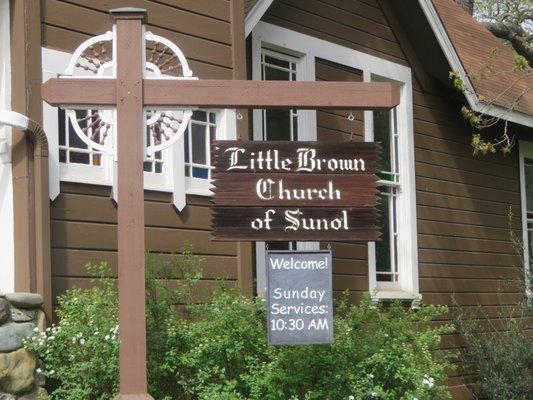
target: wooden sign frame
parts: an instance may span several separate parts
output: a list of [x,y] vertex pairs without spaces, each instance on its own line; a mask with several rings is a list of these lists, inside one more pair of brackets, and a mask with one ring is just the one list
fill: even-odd
[[213,142],[211,154],[213,168],[212,231],[215,241],[380,241],[377,205],[379,201],[378,180],[377,174],[380,166],[380,146],[372,142],[353,142],[337,143],[293,141],[262,141],[248,142],[223,140]]
[[[120,400],[147,400],[152,398],[147,391],[146,356],[146,332],[144,284],[145,276],[145,243],[143,171],[145,123],[144,110],[191,107],[244,108],[346,109],[355,110],[391,109],[400,103],[400,87],[394,83],[376,82],[295,82],[216,80],[196,80],[189,68],[184,79],[147,78],[145,53],[146,45],[146,10],[134,8],[123,8],[110,11],[113,26],[112,38],[115,51],[114,60],[115,77],[111,78],[102,76],[91,78],[71,76],[51,79],[42,85],[42,99],[51,105],[67,108],[105,109],[114,108],[116,113],[115,127],[117,138],[116,148],[118,183],[118,265],[120,348]],[[178,49],[182,65],[187,63],[183,53]]]

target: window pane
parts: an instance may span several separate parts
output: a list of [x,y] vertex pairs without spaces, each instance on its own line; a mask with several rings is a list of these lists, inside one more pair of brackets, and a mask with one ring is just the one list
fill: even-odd
[[265,110],[266,120],[266,140],[291,140],[291,114],[290,110],[278,109],[271,110]]
[[58,133],[59,145],[61,146],[65,146],[66,144],[66,140],[65,123],[66,115],[64,110],[60,108],[58,110]]
[[[373,112],[374,134],[374,142],[381,142],[382,150],[381,154],[382,160],[382,166],[381,170],[384,171],[394,172],[391,168],[391,158],[390,143],[391,141],[390,110],[377,110]],[[391,180],[389,176],[380,176],[380,179],[384,179]]]
[[285,68],[290,68],[290,62],[286,60],[283,60],[266,55],[264,56],[264,60],[266,63],[278,66]]
[[380,224],[382,235],[382,240],[375,243],[376,255],[376,261],[377,281],[388,282],[395,282],[398,280],[397,269],[398,262],[397,257],[397,238],[396,201],[396,189],[391,187],[383,187],[380,201],[378,208],[381,212],[380,219]]
[[525,181],[526,197],[527,211],[533,211],[533,160],[526,159],[524,168],[525,176]]
[[290,250],[291,248],[290,246],[291,242],[284,242],[272,241],[270,242],[266,242],[267,249],[270,250]]
[[380,214],[381,241],[377,241],[375,244],[376,252],[376,270],[378,273],[377,278],[378,281],[390,281],[391,275],[381,275],[379,272],[391,272],[391,257],[390,234],[389,203],[389,197],[386,195],[381,195],[380,203],[378,207]]
[[192,169],[193,171],[193,177],[198,178],[204,179],[208,179],[208,169],[206,168],[193,167]]
[[71,151],[70,153],[70,157],[69,161],[72,163],[84,164],[88,164],[90,163],[89,154],[87,153],[80,153]]
[[[77,148],[86,149],[87,145],[81,140],[75,131],[70,118],[68,118],[69,124],[68,122],[69,130],[69,148]],[[80,119],[79,125],[81,129],[86,129],[88,124],[87,125],[87,121],[82,120],[87,117],[87,112],[83,110],[76,110],[76,116],[79,121]]]
[[206,145],[206,126],[192,123],[192,153],[193,163],[198,164],[207,164]]
[[183,134],[184,136],[184,150],[185,162],[188,163],[190,162],[189,155],[189,138],[190,134],[189,129],[188,127],[184,132]]
[[271,68],[265,65],[264,70],[264,80],[276,80],[289,81],[290,79],[290,74],[288,71],[280,70],[275,68]]
[[203,111],[194,111],[192,117],[193,120],[197,121],[206,122],[207,120],[207,113]]

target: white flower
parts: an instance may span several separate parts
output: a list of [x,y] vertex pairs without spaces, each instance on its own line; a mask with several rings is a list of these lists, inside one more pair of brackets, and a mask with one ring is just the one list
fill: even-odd
[[33,330],[33,332],[39,332],[39,330],[36,326]]
[[431,377],[427,375],[425,375],[422,381],[422,383],[428,387],[430,389],[434,387],[434,378]]
[[85,339],[81,338],[80,340],[80,344],[83,346],[85,343]]
[[376,397],[379,395],[375,392],[373,390],[370,394],[371,397]]
[[369,374],[366,376],[370,379],[373,379],[374,377],[374,375],[370,373],[371,374]]
[[55,370],[50,370],[49,373],[49,375],[53,375],[55,372]]
[[42,371],[40,368],[37,368],[36,371],[39,375]]
[[349,397],[348,395],[348,400],[355,400],[355,397],[351,395]]

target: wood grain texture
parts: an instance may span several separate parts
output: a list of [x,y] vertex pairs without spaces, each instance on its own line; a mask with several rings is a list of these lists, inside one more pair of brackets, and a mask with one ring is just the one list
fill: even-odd
[[[145,79],[143,84],[145,95],[145,105],[157,107],[174,107],[187,106],[233,108],[294,108],[303,109],[326,108],[364,109],[391,108],[399,104],[399,88],[395,84],[389,83],[297,82],[230,80],[191,80]],[[109,105],[114,104],[113,79],[65,78],[52,78],[43,85],[43,99],[52,105],[57,106],[64,104]]]
[[[214,212],[213,219],[213,229],[212,234],[215,241],[251,240],[288,241],[298,240],[303,241],[371,241],[380,240],[380,232],[376,225],[378,211],[372,207],[348,208],[321,208],[309,207],[301,208],[295,207],[291,208],[275,207],[271,208],[269,228],[254,229],[253,221],[259,218],[264,218],[266,209],[259,207],[218,207],[213,207]],[[286,211],[297,211],[294,215],[302,221],[297,225],[287,220],[285,216]],[[330,223],[335,219],[339,220],[334,226]],[[285,229],[292,225],[295,229]],[[323,227],[317,230],[318,223]],[[343,213],[347,214],[343,221]],[[316,222],[309,222],[310,218]],[[308,222],[303,222],[304,217]],[[327,224],[328,228],[324,228]]]
[[[253,206],[274,207],[299,205],[297,206],[352,207],[375,206],[378,201],[377,176],[368,174],[354,175],[340,175],[308,174],[271,174],[243,173],[239,174],[225,173],[215,173],[213,180],[213,203],[217,206]],[[273,197],[270,199],[263,199],[256,195],[256,187],[260,180],[272,179],[271,189],[265,192],[265,196]],[[316,191],[309,194],[308,190],[323,190],[323,198],[318,197]],[[338,190],[340,199],[333,195],[329,198],[329,194]],[[314,198],[299,198],[294,196],[307,196],[308,194]],[[283,185],[280,193],[279,181]],[[331,186],[332,190],[327,189]]]
[[[359,174],[374,174],[379,172],[380,164],[380,144],[372,142],[361,142],[333,143],[306,141],[272,141],[267,143],[259,141],[249,141],[251,142],[218,140],[212,143],[212,163],[215,168],[215,174],[227,171],[230,165],[231,151],[226,151],[231,148],[237,148],[245,150],[238,154],[239,165],[248,167],[244,169],[232,169],[231,173],[271,173],[276,172],[305,174],[309,173],[316,174],[344,174],[352,176]],[[312,171],[301,170],[297,171],[299,149],[308,149],[316,151],[313,158],[317,161],[312,165],[310,161],[307,166],[317,165]],[[352,165],[357,166],[357,170],[351,170],[341,169],[338,163],[332,166],[338,165],[337,169],[329,168],[327,163],[329,159],[357,161]],[[273,159],[269,165],[265,160],[262,164],[255,162],[252,169],[251,161],[259,156],[260,151],[264,159],[268,155]],[[292,163],[287,165],[286,169],[282,169],[281,160],[290,159]]]
[[391,83],[329,82],[315,82],[259,81],[237,80],[232,81],[216,80],[182,81],[151,79],[144,81],[145,89],[145,101],[146,105],[177,106],[195,105],[201,107],[254,108],[292,108],[305,109],[324,108],[369,109],[390,108],[399,104],[399,87]]

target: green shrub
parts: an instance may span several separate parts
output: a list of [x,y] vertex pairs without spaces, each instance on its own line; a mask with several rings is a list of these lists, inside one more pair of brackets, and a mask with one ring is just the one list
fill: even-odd
[[[223,285],[204,304],[194,304],[192,300],[200,276],[197,271],[199,260],[188,252],[169,262],[149,258],[147,278],[147,323],[149,391],[156,400],[184,399],[222,400],[403,399],[445,399],[450,397],[442,383],[448,362],[442,352],[434,352],[440,341],[440,334],[450,332],[450,326],[431,327],[430,321],[446,312],[443,307],[424,306],[417,310],[410,310],[397,303],[387,306],[373,306],[367,294],[357,307],[340,302],[335,317],[335,342],[331,345],[299,346],[267,346],[264,300],[250,299]],[[98,277],[93,288],[86,290],[72,289],[60,297],[58,310],[59,324],[25,343],[28,349],[37,353],[45,365],[44,373],[50,382],[52,399],[73,400],[112,399],[117,392],[118,370],[118,354],[116,290],[114,280],[106,277],[106,265],[90,268]],[[172,304],[185,304],[176,309]]]
[[478,307],[473,311],[464,311],[458,314],[454,319],[458,329],[465,339],[467,345],[463,352],[463,363],[466,374],[473,376],[476,385],[472,387],[473,391],[481,397],[493,400],[528,400],[533,399],[533,336],[528,330],[528,317],[532,317],[530,304],[526,303],[515,306],[507,307],[501,307],[499,314],[496,318],[491,318],[484,313],[482,308]]

